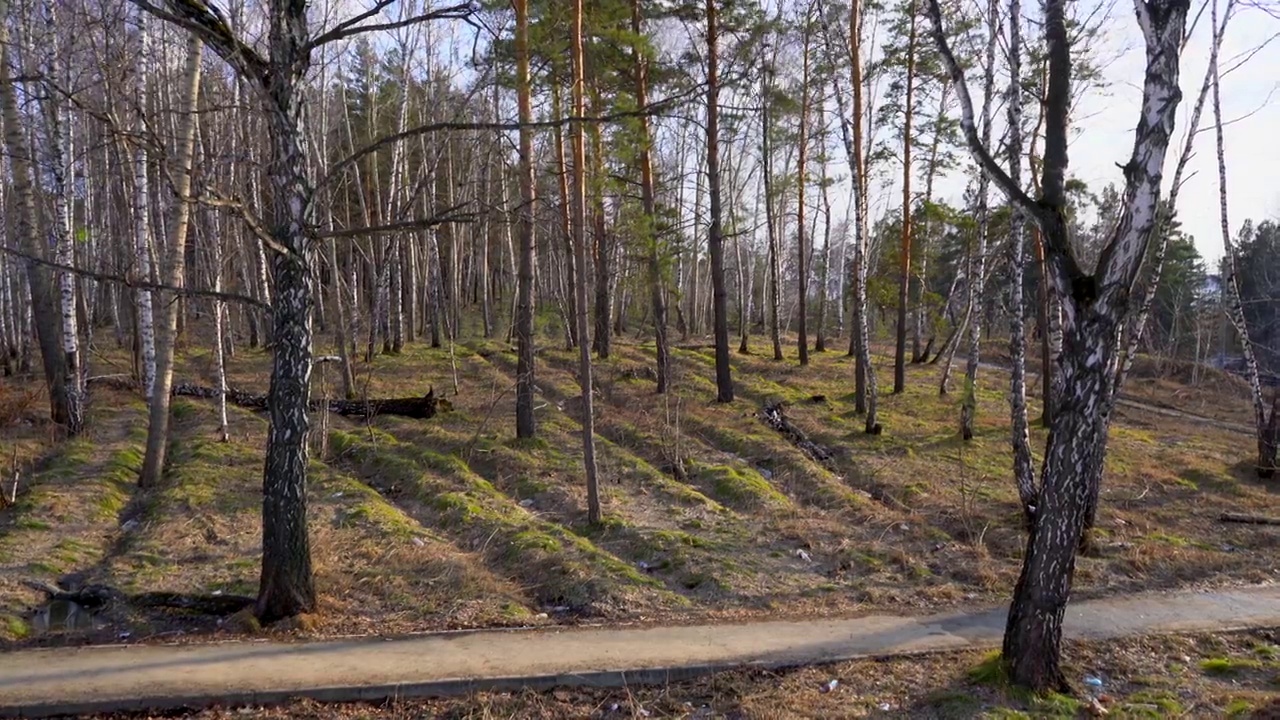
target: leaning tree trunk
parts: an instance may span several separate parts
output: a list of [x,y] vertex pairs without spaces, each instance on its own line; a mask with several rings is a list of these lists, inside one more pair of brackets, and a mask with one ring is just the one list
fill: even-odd
[[717,0],[706,0],[707,76],[707,103],[706,143],[710,225],[708,239],[713,289],[713,302],[717,402],[731,402],[734,398],[731,375],[728,334],[727,295],[725,280],[721,209],[721,183],[719,163],[719,103]]
[[[1263,395],[1256,353],[1243,310],[1238,278],[1238,260],[1235,247],[1230,235],[1226,166],[1224,144],[1224,133],[1220,103],[1220,69],[1217,53],[1212,53],[1210,62],[1213,68],[1212,91],[1212,107],[1214,119],[1219,196],[1220,225],[1223,243],[1227,276],[1224,283],[1226,299],[1226,314],[1239,337],[1254,408],[1258,453],[1255,469],[1258,477],[1265,479],[1272,477],[1276,470],[1276,445],[1274,407],[1270,419]],[[1218,3],[1211,1],[1212,27],[1217,27]]]
[[513,0],[516,19],[515,51],[516,55],[516,78],[519,122],[519,179],[521,199],[519,214],[519,246],[518,280],[515,332],[518,346],[517,359],[516,414],[517,438],[533,438],[536,432],[533,391],[534,383],[533,292],[535,182],[534,177],[532,131],[529,125],[532,121],[529,62],[528,31],[528,0]]
[[[175,198],[163,274],[163,283],[174,290],[162,290],[157,293],[161,313],[156,342],[155,374],[150,396],[148,429],[145,454],[139,478],[139,486],[145,488],[159,486],[164,470],[169,436],[170,406],[178,315],[178,293],[184,285],[186,252],[191,206],[188,200],[191,190],[203,43],[196,35],[188,36],[187,56],[181,102],[182,114],[178,135],[174,170]],[[214,325],[220,329],[220,321]]]

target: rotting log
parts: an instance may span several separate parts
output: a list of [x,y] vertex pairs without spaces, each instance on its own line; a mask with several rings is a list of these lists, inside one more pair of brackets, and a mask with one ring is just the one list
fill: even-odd
[[834,460],[834,452],[813,441],[798,427],[786,417],[783,402],[771,402],[765,404],[762,413],[763,420],[771,427],[783,435],[798,448],[813,460],[829,468]]
[[[309,404],[311,411],[319,411],[327,407],[329,411],[343,416],[365,418],[380,415],[393,415],[417,419],[428,419],[434,417],[438,412],[451,410],[453,405],[447,400],[436,396],[432,387],[423,397],[375,398],[366,400],[324,399],[312,399]],[[257,394],[229,386],[226,391],[226,400],[232,404],[252,410],[263,411],[268,410],[268,395]],[[176,383],[172,389],[172,395],[216,400],[220,392],[215,388],[187,383]],[[91,383],[130,391],[139,390],[139,385],[131,378],[111,376],[91,379]]]

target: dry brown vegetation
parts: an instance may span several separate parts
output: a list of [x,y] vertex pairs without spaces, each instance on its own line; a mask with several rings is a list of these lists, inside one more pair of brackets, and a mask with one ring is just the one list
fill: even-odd
[[[881,398],[885,435],[867,437],[852,410],[850,360],[840,353],[815,354],[810,368],[753,356],[734,356],[737,403],[715,404],[710,348],[677,349],[675,394],[659,397],[643,369],[652,364],[652,346],[621,343],[596,374],[604,523],[588,526],[581,469],[573,352],[549,348],[539,352],[539,439],[512,439],[514,351],[499,342],[471,342],[447,350],[415,346],[361,368],[358,383],[369,397],[445,391],[455,410],[426,421],[384,417],[367,424],[330,416],[326,456],[314,458],[309,512],[322,609],[314,634],[389,633],[445,628],[573,622],[584,618],[642,622],[679,622],[734,617],[926,610],[1003,602],[1017,576],[1023,541],[1008,449],[1007,377],[984,370],[977,437],[967,444],[958,437],[958,390],[939,398],[937,366],[912,366],[906,394]],[[46,430],[17,418],[0,430],[27,468],[15,508],[0,511],[0,636],[8,645],[231,632],[214,620],[163,614],[103,617],[101,630],[66,638],[33,638],[25,612],[41,598],[21,580],[103,582],[126,590],[253,594],[257,583],[263,415],[231,407],[231,443],[218,443],[212,403],[175,399],[175,440],[167,484],[145,495],[134,487],[145,429],[145,408],[139,398],[103,387],[95,393],[87,436],[50,446]],[[1123,406],[1111,436],[1096,555],[1080,560],[1076,597],[1150,589],[1274,581],[1280,528],[1220,524],[1221,511],[1280,515],[1280,497],[1252,477],[1249,436],[1194,417],[1172,417]],[[830,462],[817,463],[760,420],[759,409],[771,400],[784,400],[789,418],[835,454]],[[228,369],[231,385],[265,391],[268,356],[243,350]],[[1218,390],[1179,385],[1183,406],[1202,409],[1237,404]],[[196,350],[179,362],[178,378],[207,382],[210,358]],[[1130,382],[1133,394],[1154,393],[1164,386],[1139,374]],[[24,387],[5,381],[3,397],[23,397]],[[461,393],[451,395],[455,362]],[[1032,446],[1043,447],[1043,431],[1036,428]]]

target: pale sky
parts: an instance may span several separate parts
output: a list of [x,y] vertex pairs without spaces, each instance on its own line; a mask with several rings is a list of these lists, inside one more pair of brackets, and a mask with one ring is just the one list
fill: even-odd
[[[1237,121],[1224,128],[1230,225],[1233,238],[1244,220],[1280,219],[1280,66],[1280,40],[1272,42],[1221,81],[1223,123]],[[1142,38],[1130,4],[1120,0],[1111,14],[1109,46],[1116,60],[1104,69],[1110,88],[1093,93],[1078,107],[1078,120],[1070,150],[1071,171],[1097,192],[1109,182],[1123,182],[1117,163],[1124,163],[1131,152],[1145,61]],[[1199,251],[1210,263],[1223,255],[1211,93],[1204,109],[1192,159],[1186,169],[1177,211],[1185,231],[1194,236]],[[1206,10],[1182,58],[1181,83],[1184,95],[1166,167],[1165,196],[1184,141],[1193,105],[1203,80],[1209,53],[1209,18]],[[1280,33],[1280,20],[1252,7],[1239,12],[1227,27],[1220,64],[1224,71]]]

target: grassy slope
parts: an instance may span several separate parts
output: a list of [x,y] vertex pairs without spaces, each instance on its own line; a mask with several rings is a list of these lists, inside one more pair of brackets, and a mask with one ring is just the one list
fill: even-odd
[[[545,623],[585,616],[627,620],[918,609],[1001,600],[1014,582],[1022,547],[1007,441],[1006,377],[988,372],[980,383],[978,436],[968,444],[957,438],[958,395],[938,396],[935,366],[912,366],[906,394],[882,397],[883,436],[865,436],[849,396],[851,364],[841,353],[817,354],[807,369],[754,356],[733,356],[739,401],[716,405],[709,348],[678,349],[675,395],[662,399],[638,370],[651,362],[652,347],[623,343],[597,370],[597,429],[605,523],[586,526],[574,352],[543,350],[537,372],[539,439],[519,442],[512,437],[514,353],[502,343],[472,342],[449,351],[416,346],[360,369],[360,390],[372,396],[419,394],[430,384],[448,394],[456,409],[428,422],[382,417],[368,425],[328,417],[327,456],[316,459],[309,497],[313,547],[327,633],[394,632],[446,627]],[[143,497],[132,488],[143,437],[144,409],[138,400],[103,390],[95,399],[90,436],[52,448],[17,508],[0,514],[0,639],[18,640],[27,632],[21,613],[37,596],[18,583],[23,578],[53,581],[72,573],[130,589],[252,593],[257,577],[259,491],[265,419],[233,407],[231,443],[216,442],[212,404],[179,399],[169,484]],[[1081,560],[1076,579],[1080,594],[1273,579],[1277,529],[1218,524],[1222,510],[1280,514],[1280,499],[1250,478],[1247,463],[1250,438],[1206,425],[1124,409],[1113,427],[1100,520],[1100,554]],[[758,419],[757,410],[770,399],[785,400],[792,420],[836,453],[826,466],[815,463]],[[178,617],[111,618],[136,636],[213,627]],[[264,390],[268,357],[242,351],[230,370],[233,385]],[[180,379],[206,380],[210,358],[197,352],[181,360]],[[1214,395],[1183,387],[1180,401],[1210,406]],[[688,475],[682,483],[668,472],[674,456],[682,457]],[[30,433],[0,429],[31,449]],[[1135,378],[1134,388],[1154,394],[1151,383]],[[1044,432],[1033,429],[1033,446],[1043,448]],[[455,365],[461,394],[451,395]]]

